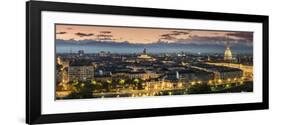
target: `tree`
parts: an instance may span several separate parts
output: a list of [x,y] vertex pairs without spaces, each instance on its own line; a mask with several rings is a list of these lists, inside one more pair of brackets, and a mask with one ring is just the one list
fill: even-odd
[[119,82],[120,85],[122,85],[126,82],[125,81],[124,79],[120,79]]
[[137,88],[138,89],[143,89],[142,82],[141,83],[140,79],[136,78],[133,80],[133,82]]
[[94,87],[94,85],[89,82],[87,83],[79,83],[74,85],[74,86],[77,91],[72,92],[71,94],[66,97],[67,98],[71,99],[84,98],[92,98],[92,93],[93,93],[92,91]]
[[120,87],[121,85],[124,89],[124,85],[125,81],[124,79],[120,79],[118,83],[120,84]]

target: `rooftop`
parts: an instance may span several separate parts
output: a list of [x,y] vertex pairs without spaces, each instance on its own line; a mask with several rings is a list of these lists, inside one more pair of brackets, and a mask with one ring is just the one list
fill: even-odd
[[241,69],[228,67],[224,66],[220,66],[205,64],[197,64],[193,65],[201,68],[204,68],[210,70],[221,72],[226,72],[239,71],[243,71]]
[[70,61],[69,65],[72,66],[92,66],[92,62],[88,60],[72,60],[74,61]]

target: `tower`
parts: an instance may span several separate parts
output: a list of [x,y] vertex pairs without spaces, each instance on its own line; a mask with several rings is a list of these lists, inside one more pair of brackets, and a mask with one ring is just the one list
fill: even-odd
[[209,57],[208,55],[207,61],[211,61],[210,55]]
[[146,54],[146,48],[144,48],[143,53],[145,56]]
[[84,55],[84,51],[83,50],[79,50],[78,53],[79,56],[83,56]]

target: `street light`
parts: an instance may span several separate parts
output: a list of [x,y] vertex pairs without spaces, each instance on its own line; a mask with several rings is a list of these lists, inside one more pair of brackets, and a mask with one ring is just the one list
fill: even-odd
[[219,78],[218,83],[222,83],[222,80],[220,79]]
[[226,80],[229,82],[232,80],[229,78]]
[[193,82],[192,80],[191,85],[195,85],[196,84],[194,80]]

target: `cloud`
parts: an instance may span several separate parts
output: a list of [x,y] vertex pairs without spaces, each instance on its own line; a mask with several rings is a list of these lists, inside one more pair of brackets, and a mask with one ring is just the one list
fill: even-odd
[[233,33],[228,33],[227,35],[236,37],[242,40],[249,41],[253,41],[253,33],[251,32],[235,32]]
[[110,31],[100,31],[100,33],[105,34],[110,34],[112,32]]
[[80,37],[87,37],[95,35],[92,33],[83,33],[79,32],[74,34]]
[[161,36],[159,40],[177,40],[177,38],[168,34],[165,34],[161,35]]
[[101,34],[96,35],[96,39],[102,41],[112,41],[117,39],[113,39],[113,35],[110,34],[113,32],[109,31],[100,31],[99,33]]
[[97,37],[113,37],[113,35],[108,35],[102,34],[98,34]]
[[158,40],[166,40],[173,41],[178,39],[177,36],[182,35],[187,35],[190,33],[186,31],[171,31],[170,33],[162,34],[160,35],[160,39]]
[[[233,34],[229,35],[231,33],[228,33],[224,35],[205,36],[195,35],[190,35],[188,39],[179,39],[175,41],[176,43],[189,44],[197,44],[202,45],[200,44],[211,45],[224,45],[228,43],[228,44],[233,45],[241,45],[252,46],[252,40],[250,40],[247,38],[250,38],[250,36],[244,34],[240,34],[240,32],[235,33],[234,31]],[[245,40],[247,39],[249,40]]]
[[[251,44],[251,43],[253,40],[253,33],[251,32],[229,32],[225,34],[221,34],[214,32],[213,35],[206,35],[195,33],[197,34],[191,33],[193,31],[171,31],[171,32],[164,34],[160,35],[159,41],[163,40],[176,42],[179,43],[184,43],[207,44],[224,44],[228,42],[229,42],[232,44]],[[189,36],[187,37],[181,37],[183,36]]]
[[215,32],[213,36],[204,36],[197,34],[199,35],[190,35],[188,39],[179,39],[175,42],[182,43],[186,43],[203,44],[210,44],[223,45],[228,43],[232,45],[236,44],[239,45],[243,45],[252,46],[253,37],[253,33],[249,32],[231,32],[223,35],[215,34]]
[[66,34],[68,32],[56,32],[56,34]]
[[174,36],[181,35],[186,35],[190,33],[187,31],[173,31],[169,34]]
[[189,37],[191,37],[191,40],[196,41],[234,41],[234,39],[224,36],[202,36],[194,35]]

